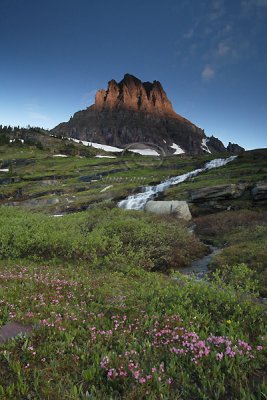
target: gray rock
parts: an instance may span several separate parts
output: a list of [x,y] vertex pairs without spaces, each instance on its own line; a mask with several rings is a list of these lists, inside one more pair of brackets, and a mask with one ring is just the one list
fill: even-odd
[[214,199],[218,200],[219,199],[224,200],[237,198],[241,196],[246,188],[246,185],[240,184],[231,184],[229,185],[221,185],[210,187],[203,188],[195,190],[191,192],[191,198],[192,202],[202,202],[210,199]]
[[35,207],[41,206],[54,205],[59,203],[59,199],[57,198],[43,198],[38,199],[31,199],[19,202],[13,202],[8,205],[16,206]]
[[152,212],[158,214],[175,214],[177,218],[181,218],[187,220],[191,220],[192,217],[187,203],[186,201],[148,201],[145,206],[145,211]]
[[12,321],[0,328],[0,343],[3,343],[12,338],[15,337],[20,334],[26,334],[30,333],[33,329],[33,327],[20,324],[20,323],[13,321]]
[[251,192],[254,200],[259,201],[263,200],[267,200],[267,183],[258,183],[252,190]]

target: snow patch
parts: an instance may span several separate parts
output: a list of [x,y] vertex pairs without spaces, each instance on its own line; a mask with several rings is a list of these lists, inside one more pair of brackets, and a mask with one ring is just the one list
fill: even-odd
[[185,152],[180,146],[174,143],[170,146],[170,147],[176,150],[175,151],[173,154],[174,155],[180,154],[184,154]]
[[118,158],[115,156],[101,155],[97,155],[94,157],[99,158]]
[[55,157],[64,157],[64,158],[69,156],[62,154],[56,154],[54,155],[52,156]]
[[7,168],[2,168],[4,169],[0,169],[0,172],[9,172],[9,169]]
[[94,148],[101,149],[108,152],[121,152],[124,150],[117,147],[105,145],[93,142],[86,141],[72,138],[69,138],[69,140],[71,140],[77,143],[81,143],[85,146],[90,146]]
[[207,142],[210,140],[207,138],[203,138],[202,140],[201,147],[203,150],[211,154],[211,152],[207,145]]
[[110,185],[106,187],[101,190],[100,193],[104,192],[110,188],[114,186],[112,185]]
[[24,143],[24,139],[10,139],[9,142],[12,143],[16,141],[17,140],[21,142],[23,145]]
[[131,152],[139,154],[146,156],[159,156],[159,154],[156,150],[150,149],[127,149]]

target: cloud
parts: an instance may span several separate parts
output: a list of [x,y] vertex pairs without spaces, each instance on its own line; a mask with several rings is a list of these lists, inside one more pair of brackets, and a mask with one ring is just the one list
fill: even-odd
[[202,71],[202,79],[205,81],[209,81],[214,78],[215,74],[215,70],[209,65],[206,65]]
[[231,49],[229,45],[228,46],[225,42],[222,42],[218,43],[217,51],[217,55],[222,57],[223,56],[227,55],[230,51]]
[[188,39],[192,38],[193,34],[194,36],[194,31],[192,28],[190,29],[185,33],[184,33],[183,37],[186,39]]
[[259,7],[267,7],[267,0],[254,0],[255,5]]
[[214,0],[211,5],[211,11],[208,15],[208,19],[212,22],[217,20],[221,18],[225,15],[225,7],[224,0]]
[[242,7],[246,9],[247,9],[251,7],[267,7],[267,0],[243,0],[241,4]]

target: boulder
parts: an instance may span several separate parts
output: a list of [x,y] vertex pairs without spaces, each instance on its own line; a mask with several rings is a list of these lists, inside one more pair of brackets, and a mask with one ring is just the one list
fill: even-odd
[[8,323],[0,328],[0,343],[3,343],[12,338],[17,336],[18,335],[26,334],[30,333],[33,329],[33,327],[31,326],[21,325],[23,324],[13,321]]
[[159,214],[175,214],[176,218],[181,218],[188,221],[192,218],[188,205],[186,201],[148,201],[145,206],[145,211],[154,213]]
[[194,202],[204,202],[211,199],[221,200],[234,199],[239,197],[243,194],[245,189],[246,189],[246,185],[240,184],[231,184],[229,185],[220,185],[209,187],[198,189],[191,192],[191,201]]
[[254,200],[258,201],[267,200],[267,183],[259,183],[252,189],[251,193]]

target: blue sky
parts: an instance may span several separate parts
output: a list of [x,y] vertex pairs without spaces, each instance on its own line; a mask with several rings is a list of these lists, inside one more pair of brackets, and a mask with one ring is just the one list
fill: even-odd
[[205,130],[206,134],[217,136],[225,143],[236,142],[248,149],[267,146],[267,0],[116,0],[110,1],[96,0],[0,0],[0,124],[42,126],[50,129],[60,122],[68,120],[73,113],[92,104],[96,90],[107,86],[107,82],[113,78],[120,81],[125,73],[130,73],[143,80],[160,80],[173,105],[175,111]]

